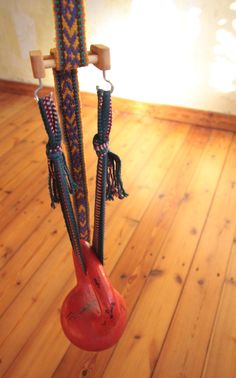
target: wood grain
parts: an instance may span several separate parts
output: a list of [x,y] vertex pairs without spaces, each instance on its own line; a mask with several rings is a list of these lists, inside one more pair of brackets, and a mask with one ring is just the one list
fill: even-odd
[[217,313],[216,319],[212,333],[210,344],[207,354],[203,375],[204,378],[219,378],[223,376],[228,377],[236,377],[236,350],[235,346],[236,338],[236,327],[235,323],[236,315],[236,259],[235,238],[232,245],[231,254],[226,274],[224,278],[224,285],[220,304]]
[[[69,242],[60,209],[50,210],[47,186],[47,169],[45,157],[45,134],[36,105],[23,84],[24,95],[9,93],[0,93],[2,117],[0,121],[1,197],[0,220],[1,224],[0,357],[0,375],[8,377],[71,377],[148,378],[152,376],[160,378],[197,377],[211,378],[224,376],[234,378],[236,373],[235,358],[235,303],[234,299],[236,266],[235,262],[236,158],[236,137],[231,133],[192,125],[199,124],[199,114],[171,108],[168,115],[162,107],[114,99],[114,125],[111,138],[111,150],[122,156],[123,181],[130,196],[125,200],[107,204],[105,262],[105,269],[114,285],[125,297],[128,309],[128,322],[124,335],[115,347],[99,353],[81,351],[68,342],[61,329],[59,315],[61,303],[75,281]],[[83,94],[84,137],[92,221],[93,215],[96,158],[90,141],[96,129],[96,100],[93,95]],[[209,126],[209,118],[218,129],[221,122],[230,122],[234,119],[215,117],[205,114],[200,123]],[[166,121],[170,115],[179,122]]]
[[[161,246],[157,246],[160,235],[156,234],[148,250],[149,254],[144,254],[142,259],[138,259],[130,265],[132,270],[132,279],[128,280],[125,292],[125,298],[129,304],[137,300],[137,291],[140,296],[125,332],[112,357],[105,371],[105,377],[109,377],[113,370],[117,371],[117,377],[130,376],[149,377],[155,365],[156,359],[159,353],[182,290],[183,285],[198,242],[198,237],[204,224],[224,162],[231,138],[224,134],[220,135],[219,132],[213,132],[208,147],[204,152],[204,156],[189,185],[183,197],[175,219]],[[129,359],[126,364],[121,366],[121,360],[125,358],[125,350],[129,350]],[[149,265],[150,251],[152,254],[157,251],[155,262]],[[207,175],[208,171],[212,171],[212,175]],[[142,281],[146,280],[145,287]]]
[[[200,377],[204,360],[207,351],[208,341],[210,337],[219,300],[221,293],[235,232],[236,224],[236,219],[234,215],[236,211],[236,205],[235,186],[231,184],[236,180],[236,141],[235,137],[225,164],[226,166],[223,172],[214,198],[214,202],[210,210],[207,221],[203,230],[200,242],[195,253],[194,259],[180,300],[177,308],[155,371],[154,377],[162,376],[169,377],[185,375],[185,376]],[[174,341],[178,339],[178,346]]]

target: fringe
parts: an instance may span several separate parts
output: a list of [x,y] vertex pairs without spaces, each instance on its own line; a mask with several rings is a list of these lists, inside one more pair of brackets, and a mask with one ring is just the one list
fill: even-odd
[[117,155],[110,151],[108,151],[108,156],[107,173],[106,194],[106,200],[114,200],[114,197],[118,197],[119,199],[123,199],[127,197],[128,195],[125,190],[123,186],[123,184],[121,176],[121,160],[118,155]]
[[64,154],[61,152],[58,152],[54,153],[47,153],[48,159],[48,169],[49,173],[48,180],[49,192],[51,200],[51,207],[55,209],[55,203],[60,203],[60,197],[58,188],[58,184],[57,179],[58,181],[58,176],[56,173],[56,162],[58,163],[57,164],[61,165],[61,173],[65,175],[67,184],[67,186],[69,193],[73,195],[76,191],[78,188],[77,184],[75,183],[67,166]]

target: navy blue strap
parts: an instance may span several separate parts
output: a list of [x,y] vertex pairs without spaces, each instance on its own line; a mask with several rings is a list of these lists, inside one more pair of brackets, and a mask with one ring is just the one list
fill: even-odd
[[47,143],[46,150],[48,160],[49,178],[49,189],[51,200],[51,205],[54,209],[56,203],[60,203],[62,211],[74,253],[80,260],[83,270],[86,271],[85,261],[80,244],[79,235],[79,230],[75,218],[70,197],[76,190],[76,186],[70,174],[68,167],[67,168],[65,157],[62,151],[61,142],[61,131],[55,105],[50,96],[46,96],[39,99],[38,103],[45,128],[49,138]]
[[93,140],[94,148],[98,158],[96,181],[95,207],[94,216],[93,248],[102,264],[104,260],[104,242],[105,220],[105,200],[113,200],[115,196],[121,199],[127,197],[127,193],[125,192],[121,178],[121,162],[120,158],[109,150],[109,136],[112,124],[112,114],[111,91],[105,91],[99,88],[97,92],[98,100],[98,131]]

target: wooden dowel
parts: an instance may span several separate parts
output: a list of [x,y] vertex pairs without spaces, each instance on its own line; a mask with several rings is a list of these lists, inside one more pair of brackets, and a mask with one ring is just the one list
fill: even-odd
[[95,64],[93,65],[97,64],[98,60],[98,55],[92,54],[90,54],[90,51],[88,56],[89,64]]
[[55,60],[50,56],[50,59],[43,59],[43,65],[45,69],[50,68],[55,68],[56,66]]
[[[43,64],[44,68],[55,68],[56,66],[55,60],[54,60],[52,56],[48,55],[49,56],[43,56]],[[98,60],[98,56],[93,54],[94,55],[88,55],[89,64],[97,64]]]

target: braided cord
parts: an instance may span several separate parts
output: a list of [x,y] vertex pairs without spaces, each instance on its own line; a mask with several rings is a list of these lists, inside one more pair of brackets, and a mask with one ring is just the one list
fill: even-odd
[[104,242],[105,220],[105,200],[114,200],[115,197],[122,199],[128,196],[124,189],[121,177],[121,161],[118,155],[115,154],[108,149],[109,145],[109,137],[112,125],[112,112],[111,91],[106,91],[98,89],[97,93],[98,99],[98,131],[93,140],[93,145],[98,158],[96,181],[95,206],[94,213],[94,224],[93,247],[101,263],[103,263],[104,257]]
[[96,253],[100,261],[103,263],[104,257],[104,239],[105,217],[106,184],[107,176],[107,170],[108,156],[107,158],[109,139],[109,135],[111,127],[112,120],[111,101],[111,95],[110,91],[104,91],[99,88],[97,93],[98,97],[98,132],[95,136],[93,142],[94,148],[97,154],[98,158],[96,181],[95,206],[94,215],[94,223],[93,246]]
[[55,106],[50,96],[44,96],[46,97],[40,98],[38,103],[44,125],[49,138],[47,143],[46,150],[48,160],[49,176],[49,190],[51,198],[51,206],[55,208],[55,202],[60,203],[65,222],[72,246],[73,251],[80,261],[84,271],[86,270],[84,258],[80,244],[79,237],[79,230],[75,218],[70,198],[70,194],[75,192],[76,188],[66,164],[66,160],[62,151],[61,140],[61,131]]

